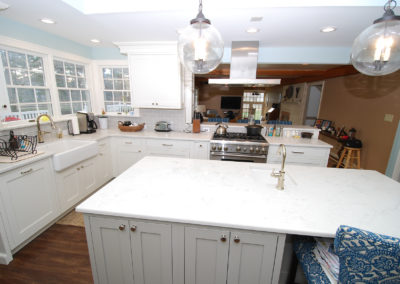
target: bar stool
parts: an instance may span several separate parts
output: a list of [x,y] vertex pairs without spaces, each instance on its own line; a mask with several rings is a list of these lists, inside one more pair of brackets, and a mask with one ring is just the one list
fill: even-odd
[[339,168],[342,164],[344,158],[346,158],[346,161],[344,165],[344,168],[353,168],[353,163],[350,161],[355,159],[357,162],[356,168],[359,169],[360,169],[360,159],[361,153],[360,155],[361,149],[361,148],[344,147],[343,151],[341,155],[337,165],[336,168]]

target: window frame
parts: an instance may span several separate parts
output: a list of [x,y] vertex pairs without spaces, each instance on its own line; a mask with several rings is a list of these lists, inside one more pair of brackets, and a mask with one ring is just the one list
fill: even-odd
[[[253,105],[261,105],[261,115],[260,120],[262,120],[265,108],[266,96],[266,91],[264,90],[244,90],[243,93],[242,108],[241,113],[242,119],[248,119],[250,114],[250,110],[253,109]],[[245,93],[261,93],[265,96],[264,97],[262,102],[249,102],[245,101]],[[248,112],[248,116],[246,118],[243,116],[244,112],[244,104],[249,104]],[[257,120],[256,117],[255,120]]]

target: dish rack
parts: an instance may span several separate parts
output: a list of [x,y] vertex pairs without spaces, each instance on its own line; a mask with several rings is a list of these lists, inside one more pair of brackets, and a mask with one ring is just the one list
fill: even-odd
[[[10,133],[10,136],[4,136],[0,137],[0,156],[7,156],[11,158],[11,160],[17,160],[19,157],[30,154],[36,154],[37,152],[36,148],[37,144],[37,136],[18,135],[14,135]],[[14,137],[14,140],[9,138]]]

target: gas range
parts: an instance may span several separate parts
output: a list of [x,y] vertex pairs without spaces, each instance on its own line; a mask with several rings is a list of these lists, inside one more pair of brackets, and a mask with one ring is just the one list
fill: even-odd
[[249,136],[245,133],[228,132],[226,135],[220,135],[215,133],[211,141],[210,146],[210,159],[213,160],[235,161],[252,162],[265,163],[267,159],[268,147],[268,143],[263,136],[259,135],[255,136]]

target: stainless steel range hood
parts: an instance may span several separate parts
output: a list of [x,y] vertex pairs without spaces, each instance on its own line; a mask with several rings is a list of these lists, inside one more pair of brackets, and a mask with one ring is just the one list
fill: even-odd
[[259,41],[233,41],[232,44],[231,54],[230,75],[230,79],[209,79],[208,82],[210,84],[231,84],[236,85],[255,86],[266,86],[279,85],[282,79],[256,79],[259,45]]

